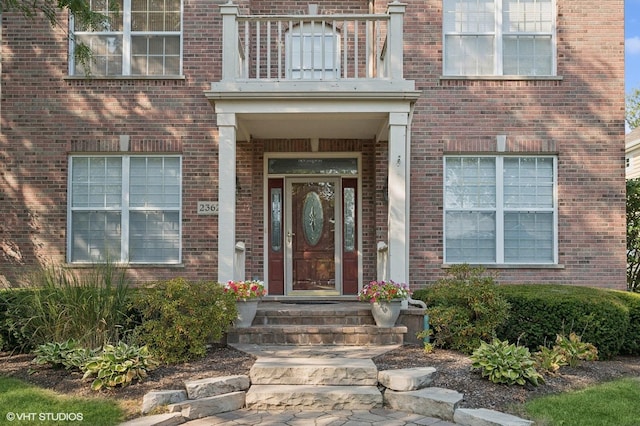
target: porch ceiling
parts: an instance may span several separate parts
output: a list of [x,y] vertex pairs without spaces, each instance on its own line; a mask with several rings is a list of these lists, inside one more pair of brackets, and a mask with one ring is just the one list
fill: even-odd
[[239,136],[243,134],[258,139],[306,139],[310,138],[329,139],[372,139],[376,137],[386,139],[387,135],[386,128],[388,121],[388,114],[376,112],[369,113],[248,113],[238,114]]

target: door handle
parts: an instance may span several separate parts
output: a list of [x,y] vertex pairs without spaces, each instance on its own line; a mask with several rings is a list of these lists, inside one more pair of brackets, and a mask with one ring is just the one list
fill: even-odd
[[296,234],[290,231],[287,232],[287,233],[287,237],[289,244],[292,240],[292,237]]

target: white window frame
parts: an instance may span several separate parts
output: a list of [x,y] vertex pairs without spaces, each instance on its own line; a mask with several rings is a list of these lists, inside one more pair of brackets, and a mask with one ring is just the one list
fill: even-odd
[[[130,205],[130,161],[133,155],[89,155],[78,154],[69,156],[68,164],[67,207],[67,262],[71,264],[92,264],[100,261],[98,260],[87,261],[83,260],[76,260],[72,259],[73,247],[73,221],[72,217],[74,212],[102,212],[111,211],[120,213],[120,257],[115,259],[104,259],[115,263],[130,264],[143,264],[173,265],[182,263],[182,195],[183,187],[182,178],[183,170],[182,157],[178,155],[136,155],[137,158],[177,158],[179,162],[180,190],[178,197],[178,205],[171,207],[135,207]],[[130,249],[129,245],[130,237],[130,212],[153,211],[178,212],[178,257],[176,261],[166,262],[135,262],[130,260]],[[122,176],[121,185],[121,196],[120,207],[73,207],[73,160],[80,158],[115,158],[121,159]]]
[[[508,36],[543,36],[551,38],[551,74],[517,74],[511,76],[528,77],[546,77],[557,76],[557,4],[556,0],[551,0],[552,15],[551,32],[535,31],[508,32],[503,29],[503,0],[494,0],[494,30],[487,32],[446,31],[447,13],[445,4],[445,0],[442,0],[443,10],[443,28],[442,35],[443,69],[443,76],[470,77],[495,76],[505,76],[503,71],[504,67],[503,52],[504,38]],[[488,36],[493,37],[493,73],[489,74],[483,74],[478,72],[465,74],[447,73],[448,66],[447,64],[448,58],[446,50],[447,42],[447,38],[454,36]]]
[[[461,155],[451,154],[443,156],[443,254],[444,264],[454,264],[463,263],[478,264],[478,262],[451,261],[447,260],[447,213],[453,211],[493,212],[495,216],[495,245],[496,249],[495,262],[482,262],[483,265],[558,265],[558,210],[557,193],[558,189],[557,174],[558,161],[557,156],[551,155]],[[490,158],[495,159],[496,199],[494,208],[481,207],[459,208],[448,208],[445,201],[446,193],[446,166],[447,158]],[[504,202],[504,158],[549,158],[553,160],[553,176],[552,207],[548,208],[536,207],[506,208]],[[547,212],[552,213],[553,241],[552,262],[505,262],[505,236],[504,217],[507,212],[525,212]]]
[[[183,47],[184,39],[183,33],[184,5],[184,0],[180,0],[180,31],[132,31],[132,11],[131,6],[132,0],[122,0],[123,6],[120,13],[122,17],[122,31],[74,31],[75,26],[73,15],[69,16],[69,33],[73,35],[69,40],[69,74],[73,76],[83,76],[82,71],[75,63],[75,35],[81,36],[85,35],[92,36],[107,36],[112,35],[117,38],[121,38],[122,62],[122,74],[98,74],[99,77],[114,77],[123,76],[142,77],[159,78],[168,76],[173,77],[178,77],[183,75],[183,61],[184,51]],[[133,37],[146,35],[159,36],[179,36],[179,67],[178,74],[168,74],[164,71],[163,74],[132,74],[132,68],[131,64],[132,56],[132,41]]]

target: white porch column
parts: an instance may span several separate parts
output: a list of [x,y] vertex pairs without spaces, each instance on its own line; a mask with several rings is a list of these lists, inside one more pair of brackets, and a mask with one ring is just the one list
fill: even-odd
[[238,32],[237,17],[239,13],[239,7],[231,2],[220,6],[220,12],[223,18],[223,34],[222,57],[222,81],[227,81],[232,80],[238,77],[237,73],[238,61]]
[[224,283],[234,279],[234,263],[236,243],[236,196],[236,115],[232,113],[218,113],[217,118],[219,133],[219,157],[218,161],[219,175],[218,201],[219,205],[218,228],[218,282]]
[[389,143],[388,186],[388,242],[388,260],[389,268],[388,277],[397,282],[408,283],[408,237],[409,223],[408,194],[409,162],[407,156],[407,130],[409,118],[407,113],[389,113]]
[[390,17],[388,36],[389,43],[387,47],[390,57],[389,61],[390,65],[390,79],[395,80],[403,79],[403,42],[404,38],[403,19],[407,4],[395,0],[391,3],[388,4],[388,13]]

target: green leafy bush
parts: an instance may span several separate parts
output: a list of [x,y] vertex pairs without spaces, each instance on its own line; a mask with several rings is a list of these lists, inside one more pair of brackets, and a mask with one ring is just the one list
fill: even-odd
[[135,345],[128,345],[121,341],[117,346],[111,345],[105,345],[101,354],[88,361],[84,366],[85,373],[83,378],[95,377],[90,388],[94,390],[99,390],[105,387],[114,387],[118,386],[125,387],[135,380],[141,380],[147,376],[148,372],[156,368],[158,364],[150,353],[146,346],[139,347]]
[[20,345],[22,349],[30,349],[48,342],[62,342],[72,339],[77,341],[82,347],[97,348],[107,343],[119,341],[128,321],[129,289],[123,270],[118,271],[111,263],[96,266],[79,274],[56,266],[50,266],[30,275],[29,280],[33,288],[26,290],[7,290],[3,297],[12,301],[4,315],[4,326],[13,339],[15,344]]
[[536,386],[544,382],[544,378],[535,368],[536,363],[528,348],[496,339],[491,343],[482,342],[479,348],[474,351],[471,356],[472,364],[472,369],[480,370],[483,377],[487,377],[491,382],[512,385],[516,384],[520,385],[524,385],[528,382]]
[[516,341],[532,350],[547,345],[555,340],[557,334],[578,333],[584,339],[596,345],[601,359],[608,359],[620,353],[624,345],[629,324],[629,308],[617,297],[616,292],[593,288],[557,285],[501,285],[498,290],[506,298],[511,306],[510,316],[507,321],[497,329],[497,337],[503,340]]
[[206,354],[207,344],[219,340],[237,315],[235,297],[233,293],[225,293],[222,285],[215,282],[190,282],[182,278],[160,282],[149,288],[137,293],[134,303],[142,318],[142,324],[136,328],[135,339],[139,344],[147,344],[152,352],[164,363],[177,363],[202,357]]
[[624,335],[624,341],[620,350],[621,354],[627,355],[640,356],[640,293],[633,293],[626,291],[611,291],[609,292],[628,308],[629,322]]
[[[506,300],[499,292],[493,276],[485,274],[485,268],[456,265],[447,271],[447,276],[431,287],[415,292],[413,298],[423,300],[427,305],[427,312],[434,339],[433,345],[458,350],[465,353],[470,353],[479,346],[482,341],[491,341],[495,336],[496,328],[506,321],[509,311],[509,305]],[[425,337],[424,333],[419,338]]]
[[71,339],[61,343],[51,342],[38,346],[34,352],[36,356],[33,362],[40,365],[46,364],[50,364],[54,367],[59,368],[83,370],[84,366],[96,353],[96,351],[80,347],[75,340]]

